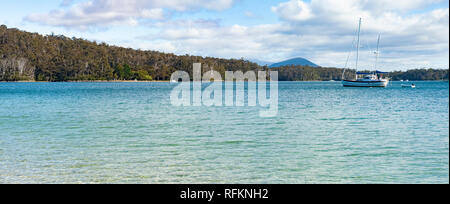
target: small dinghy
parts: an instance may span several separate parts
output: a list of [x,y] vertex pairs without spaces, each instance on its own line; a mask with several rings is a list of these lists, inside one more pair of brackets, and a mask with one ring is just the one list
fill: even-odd
[[412,85],[402,85],[402,88],[416,88],[416,85],[414,84],[410,84]]

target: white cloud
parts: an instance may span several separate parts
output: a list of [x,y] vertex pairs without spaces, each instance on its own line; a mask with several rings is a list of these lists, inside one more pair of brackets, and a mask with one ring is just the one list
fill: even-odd
[[123,45],[130,47],[183,54],[231,58],[243,58],[277,62],[292,57],[305,57],[322,66],[344,67],[355,36],[358,18],[363,17],[361,62],[363,67],[372,68],[374,58],[372,52],[376,45],[376,37],[381,33],[381,53],[380,66],[384,71],[425,67],[448,68],[449,52],[449,7],[433,6],[436,1],[414,0],[381,0],[375,1],[361,0],[313,0],[309,1],[295,0],[286,1],[272,7],[272,11],[279,16],[280,21],[276,23],[247,26],[241,24],[229,25],[221,25],[219,20],[193,20],[188,18],[173,20],[165,18],[167,9],[174,11],[190,11],[198,9],[220,10],[230,7],[234,1],[228,0],[214,2],[205,0],[183,1],[139,1],[135,0],[122,3],[114,0],[106,1],[95,0],[87,3],[76,4],[67,10],[54,11],[43,16],[29,16],[33,21],[58,26],[85,28],[116,24],[139,24],[144,19],[154,19],[144,24],[151,29],[149,36],[140,36]]
[[[157,20],[161,20],[166,17],[165,10],[171,10],[179,12],[204,9],[213,10],[222,10],[232,6],[234,0],[218,0],[216,1],[204,0],[128,0],[92,0],[76,4],[67,9],[62,9],[54,10],[49,13],[41,14],[31,14],[24,19],[31,22],[54,26],[61,26],[69,28],[86,29],[97,26],[104,26],[114,24],[122,24],[135,25],[140,20],[144,19]],[[62,5],[69,5],[72,1],[64,0]]]
[[429,5],[441,2],[443,0],[394,0],[396,1],[390,0],[377,0],[373,1],[363,1],[357,2],[361,5],[364,10],[370,10],[375,13],[381,13],[389,11],[406,12],[413,10],[420,9]]
[[449,27],[448,23],[449,13],[448,8],[436,9],[428,12],[416,13],[410,12],[429,3],[416,0],[407,5],[405,1],[395,2],[385,1],[381,4],[365,1],[350,0],[346,1],[316,0],[305,2],[298,0],[292,0],[273,7],[273,12],[280,15],[281,23],[252,26],[244,26],[240,25],[224,26],[217,24],[209,26],[193,22],[188,23],[184,22],[175,26],[168,24],[159,24],[159,34],[146,37],[148,45],[140,48],[149,49],[166,46],[178,54],[193,54],[232,58],[244,57],[250,59],[257,59],[269,61],[278,61],[293,57],[306,57],[323,66],[333,66],[340,67],[344,66],[354,38],[357,25],[358,17],[363,17],[362,49],[361,58],[363,67],[372,68],[374,63],[373,49],[375,49],[377,35],[382,34],[381,48],[382,52],[380,66],[386,70],[426,67],[448,68],[448,58]]
[[[282,3],[274,10],[282,20],[292,27],[291,33],[302,35],[306,37],[315,35],[322,39],[322,43],[315,45],[315,49],[325,49],[318,55],[334,52],[344,52],[346,48],[340,39],[348,39],[354,35],[358,17],[363,17],[363,44],[368,48],[375,48],[374,43],[378,34],[382,34],[382,48],[385,49],[383,58],[388,62],[393,62],[389,66],[386,62],[385,66],[392,69],[407,66],[430,66],[437,65],[441,68],[448,68],[449,18],[449,8],[436,9],[429,12],[416,12],[416,10],[440,1],[414,0],[400,0],[394,1],[388,0],[368,1],[346,0],[337,1],[329,0],[313,0],[308,3],[301,0],[291,0],[286,3]],[[300,5],[312,13],[309,18],[289,18],[285,16],[295,16],[295,12],[302,13],[304,9],[296,9],[293,5]],[[324,61],[323,64],[333,64],[334,58],[327,59],[320,57],[319,61]],[[292,5],[285,8],[287,4]]]
[[302,1],[291,1],[287,2],[281,3],[278,6],[272,7],[272,11],[279,15],[282,19],[292,21],[302,21],[307,20],[312,17],[310,6],[306,3]]

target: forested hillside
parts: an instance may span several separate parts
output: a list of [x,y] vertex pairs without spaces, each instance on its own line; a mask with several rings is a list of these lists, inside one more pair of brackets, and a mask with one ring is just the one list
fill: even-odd
[[192,73],[192,63],[199,62],[203,64],[203,69],[209,71],[211,66],[217,71],[223,73],[227,70],[236,70],[238,69],[243,71],[261,69],[257,64],[242,60],[232,60],[213,58],[206,58],[194,56],[179,56],[152,51],[143,51],[112,46],[102,43],[91,42],[83,39],[73,38],[69,38],[62,36],[43,36],[36,33],[30,33],[14,29],[9,29],[3,25],[0,28],[0,81],[34,80],[41,81],[97,80],[135,80],[168,80],[172,72],[176,70],[183,70]]
[[[192,76],[192,63],[202,63],[204,72],[213,69],[224,75],[225,70],[234,71],[239,70],[245,72],[251,70],[268,70],[268,67],[259,66],[255,63],[240,59],[225,59],[184,55],[180,56],[153,51],[144,51],[108,45],[104,43],[93,42],[77,38],[68,38],[64,36],[49,35],[45,36],[35,33],[31,33],[15,29],[9,29],[3,24],[0,28],[0,81],[18,81],[22,80],[49,81],[113,80],[168,80],[173,72],[177,70],[187,71]],[[279,71],[279,81],[342,80],[343,69],[333,68],[320,68],[304,66],[287,66],[270,69]],[[414,80],[448,80],[449,75],[447,70],[420,69],[403,72],[391,72],[389,76],[395,80],[405,79]],[[345,73],[347,78],[351,78],[355,71],[350,70]]]
[[388,75],[394,80],[419,80],[417,81],[424,80],[449,80],[449,71],[447,68],[446,70],[440,69],[416,69],[412,70],[409,70],[405,72],[401,71],[398,71],[392,72]]

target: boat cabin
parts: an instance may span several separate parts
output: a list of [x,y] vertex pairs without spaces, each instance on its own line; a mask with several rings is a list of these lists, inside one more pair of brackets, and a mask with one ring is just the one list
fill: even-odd
[[379,78],[375,75],[365,75],[363,79],[366,80],[376,80]]

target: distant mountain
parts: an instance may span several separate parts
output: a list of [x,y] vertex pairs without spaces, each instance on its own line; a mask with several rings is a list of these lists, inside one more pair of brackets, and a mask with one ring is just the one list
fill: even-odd
[[273,62],[271,62],[255,59],[249,59],[249,61],[257,64],[260,66],[268,66],[273,64]]
[[312,62],[306,59],[302,58],[294,58],[292,59],[291,59],[277,63],[273,64],[268,67],[272,68],[276,68],[279,67],[292,65],[297,66],[306,66],[315,67],[319,67],[319,66]]

